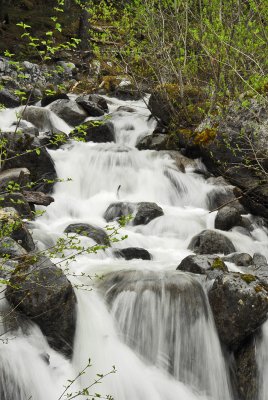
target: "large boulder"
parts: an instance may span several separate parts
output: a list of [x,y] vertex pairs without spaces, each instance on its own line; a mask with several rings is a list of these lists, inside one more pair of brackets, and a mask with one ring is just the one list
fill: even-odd
[[221,230],[227,231],[229,230],[236,225],[238,225],[242,222],[242,218],[239,212],[235,207],[229,206],[225,206],[220,209],[217,213],[215,220],[215,228]]
[[32,219],[33,217],[32,209],[29,204],[25,196],[21,193],[13,193],[9,194],[1,195],[0,200],[0,207],[7,208],[7,207],[11,207],[15,209],[22,219]]
[[197,274],[206,274],[211,271],[224,272],[228,272],[228,268],[222,260],[222,259],[215,255],[189,255],[182,260],[177,269],[185,272],[189,272]]
[[42,331],[48,339],[50,345],[55,349],[70,357],[72,353],[73,342],[75,330],[76,314],[76,299],[74,291],[71,284],[66,277],[63,272],[48,259],[44,257],[39,257],[36,261],[36,257],[26,257],[25,259],[13,273],[10,279],[10,283],[6,290],[5,295],[10,304],[33,321],[38,324]]
[[110,241],[108,236],[106,232],[102,229],[98,227],[89,224],[83,223],[75,223],[67,226],[64,232],[68,234],[73,233],[81,236],[85,236],[94,240],[97,244],[105,246],[109,246],[110,245]]
[[75,126],[80,124],[85,120],[88,115],[85,110],[74,101],[65,99],[60,99],[55,101],[49,105],[50,110],[52,111],[58,116],[71,126]]
[[151,254],[146,250],[142,248],[133,247],[129,247],[129,248],[120,249],[116,249],[114,252],[115,256],[118,257],[125,258],[123,259],[129,260],[136,259],[151,260],[152,258]]
[[163,209],[155,203],[151,202],[140,202],[136,203],[124,202],[120,202],[116,203],[112,203],[107,209],[104,214],[104,219],[108,222],[119,219],[122,217],[131,215],[133,217],[132,221],[133,225],[148,224],[152,220],[160,216],[164,215]]
[[212,287],[209,292],[209,300],[214,317],[215,322],[221,341],[231,349],[239,347],[243,341],[257,330],[267,318],[268,306],[268,298],[267,285],[255,275],[251,274],[230,273],[221,275],[216,278]]
[[253,264],[253,259],[249,254],[245,253],[233,253],[235,254],[231,254],[224,257],[223,258],[224,261],[231,262],[237,265],[238,266],[249,266]]
[[90,141],[98,143],[109,142],[115,142],[114,126],[110,122],[106,123],[102,121],[87,121],[81,126],[76,128],[70,133],[69,137],[74,138],[88,142]]
[[26,134],[22,132],[13,133],[9,132],[3,134],[7,141],[7,159],[3,164],[3,170],[15,168],[27,168],[30,172],[31,176],[31,180],[34,184],[33,187],[35,190],[39,190],[46,193],[51,191],[57,176],[53,160],[45,148],[40,148],[40,143],[38,139],[32,135]]
[[[266,178],[268,170],[268,152],[267,148],[268,134],[268,107],[266,102],[256,98],[242,99],[231,102],[229,107],[225,110],[220,115],[206,119],[198,128],[196,133],[195,142],[196,144],[200,138],[199,152],[209,170],[217,175],[224,175],[233,185],[237,186],[243,191],[241,201],[252,213],[268,218],[268,182]],[[202,136],[206,135],[210,133],[210,140],[204,145],[202,145]],[[187,148],[191,148],[190,143]]]
[[202,232],[194,236],[190,242],[188,248],[194,252],[198,254],[228,254],[232,253],[236,251],[234,246],[230,240],[225,236],[217,231],[209,230],[203,230]]
[[41,106],[44,107],[45,107],[50,104],[57,100],[63,99],[68,100],[69,100],[69,98],[67,94],[63,93],[55,93],[57,94],[47,95],[43,97],[42,96],[41,102]]

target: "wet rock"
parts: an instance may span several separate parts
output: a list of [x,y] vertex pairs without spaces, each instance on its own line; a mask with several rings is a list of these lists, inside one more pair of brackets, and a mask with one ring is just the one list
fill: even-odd
[[49,149],[53,149],[54,150],[58,149],[62,146],[68,142],[68,135],[62,132],[58,132],[56,129],[56,132],[49,131],[41,134],[43,135],[39,137],[40,144],[43,146],[45,146]]
[[86,111],[76,103],[76,101],[69,100],[65,99],[59,99],[61,100],[57,100],[50,104],[49,108],[53,112],[67,123],[72,126],[75,126],[80,124],[86,119],[87,115]]
[[96,117],[104,115],[105,112],[108,112],[108,106],[106,100],[102,97],[98,95],[94,94],[90,94],[92,95],[87,95],[79,96],[76,100],[77,103],[87,112],[89,116],[94,116]]
[[0,104],[4,105],[7,108],[12,108],[20,106],[20,99],[10,91],[7,89],[4,89],[0,90]]
[[152,220],[163,215],[164,215],[164,213],[161,207],[159,207],[156,203],[148,202],[140,202],[138,203],[137,204],[137,212],[135,216],[133,221],[133,225],[147,224]]
[[41,106],[44,107],[54,102],[54,101],[62,99],[69,100],[69,98],[67,94],[63,93],[56,93],[58,94],[48,95],[43,97],[41,101]]
[[[27,108],[23,110],[23,121],[27,121],[34,125],[38,130],[43,132],[46,131],[57,133],[61,132],[54,126],[54,125],[53,121],[51,117],[51,113],[48,109],[40,107],[34,106],[28,106]],[[31,134],[33,132],[30,132],[23,127],[23,129],[22,127],[23,133],[27,133]]]
[[163,134],[155,134],[151,135],[148,135],[143,138],[137,143],[136,147],[140,150],[165,150],[167,147],[167,139],[168,139],[167,135]]
[[118,111],[122,111],[132,113],[136,112],[137,111],[133,108],[128,106],[120,106],[115,110]]
[[235,248],[231,241],[227,237],[220,233],[212,230],[203,230],[202,232],[193,237],[188,247],[191,250],[198,254],[227,254],[235,252]]
[[13,239],[10,237],[4,237],[0,239],[0,257],[4,257],[9,256],[12,258],[23,256],[27,254],[27,251]]
[[177,269],[182,271],[189,272],[197,274],[207,274],[208,271],[213,271],[228,272],[228,268],[222,260],[222,259],[215,255],[189,255],[183,259]]
[[111,203],[105,212],[103,218],[108,222],[115,221],[113,220],[118,220],[122,217],[130,215],[132,215],[135,209],[135,207],[134,203],[124,202],[120,202],[116,203]]
[[128,248],[120,249],[116,249],[114,252],[115,256],[123,258],[127,260],[136,259],[151,260],[152,258],[151,254],[146,250],[142,248],[130,247]]
[[196,160],[191,159],[182,155],[179,151],[173,150],[160,150],[159,153],[165,155],[169,156],[170,158],[174,160],[176,166],[181,172],[185,172],[185,170],[189,168],[189,169],[194,170],[200,169],[200,163]]
[[229,273],[217,277],[209,293],[209,301],[211,306],[219,336],[222,342],[230,348],[238,348],[242,342],[256,331],[267,318],[268,306],[268,299],[267,290],[257,276],[251,274]]
[[235,372],[236,380],[236,385],[239,397],[239,399],[244,400],[249,400],[258,399],[259,378],[258,373],[258,368],[256,356],[256,342],[255,335],[245,341],[239,349],[234,354],[236,366]]
[[236,253],[223,257],[223,259],[224,261],[231,262],[237,265],[238,266],[248,266],[252,265],[253,261],[252,257],[249,254],[245,253]]
[[107,209],[104,214],[104,219],[108,222],[119,219],[124,216],[132,215],[134,217],[132,221],[133,225],[148,224],[152,220],[160,216],[164,215],[162,208],[157,205],[156,203],[150,202],[128,203],[130,202],[120,202],[116,203],[112,203]]
[[230,186],[218,187],[216,188],[207,194],[207,205],[209,210],[211,211],[215,211],[219,209],[220,207],[229,206],[236,208],[239,212],[241,214],[245,213],[245,210],[241,203],[237,199],[241,193],[236,192],[234,187],[229,185]]
[[91,141],[96,143],[113,142],[115,141],[114,132],[114,127],[110,122],[106,123],[99,121],[86,121],[81,128],[77,128],[72,131],[69,136],[71,138],[76,138],[81,139],[87,142]]
[[267,260],[265,256],[259,253],[254,253],[252,263],[257,267],[265,265],[267,265]]
[[225,206],[220,209],[217,213],[215,220],[215,228],[221,230],[227,231],[233,227],[233,226],[237,225],[243,221],[239,212],[235,207],[229,206]]
[[13,273],[10,280],[10,284],[7,288],[5,295],[10,304],[33,321],[38,324],[44,334],[46,335],[50,345],[55,349],[70,357],[71,357],[75,330],[76,312],[76,298],[71,284],[63,273],[61,269],[56,266],[47,258],[41,257],[36,260],[36,257],[26,257],[24,261],[20,265]]
[[40,148],[40,143],[38,139],[33,136],[22,133],[9,133],[4,136],[8,139],[7,148],[7,156],[11,158],[11,159],[4,161],[3,170],[14,168],[27,168],[30,172],[31,181],[36,184],[32,187],[35,189],[47,193],[51,191],[57,176],[53,160],[45,148]]
[[109,246],[110,244],[109,238],[106,232],[102,229],[98,227],[89,224],[81,223],[74,223],[76,224],[71,224],[63,231],[66,233],[75,233],[75,234],[88,237],[92,239],[98,244],[106,246]]

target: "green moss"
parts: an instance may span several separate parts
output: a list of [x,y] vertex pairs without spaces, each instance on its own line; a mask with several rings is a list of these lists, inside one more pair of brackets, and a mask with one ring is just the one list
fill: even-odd
[[213,270],[217,270],[226,271],[226,267],[224,263],[221,258],[216,258],[213,262],[211,268]]
[[258,293],[264,290],[264,288],[260,285],[256,285],[254,288],[256,293]]
[[248,285],[249,284],[257,279],[256,278],[254,275],[250,274],[241,274],[241,279],[245,281]]

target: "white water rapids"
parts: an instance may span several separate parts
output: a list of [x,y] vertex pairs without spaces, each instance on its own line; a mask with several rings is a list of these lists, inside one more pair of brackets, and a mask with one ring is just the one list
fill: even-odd
[[[124,102],[114,99],[109,99],[111,121],[115,126],[116,143],[103,144],[72,142],[57,150],[50,150],[59,178],[72,180],[56,184],[53,195],[55,202],[45,209],[46,213],[32,224],[33,237],[41,250],[54,245],[69,224],[83,222],[104,228],[107,224],[103,217],[104,212],[111,203],[119,201],[146,201],[155,202],[163,208],[164,215],[153,220],[149,224],[122,228],[119,236],[127,235],[126,239],[113,244],[115,248],[140,247],[149,251],[153,257],[152,261],[138,260],[128,261],[115,257],[111,249],[90,254],[80,254],[69,266],[69,278],[77,288],[78,309],[73,359],[69,361],[51,349],[38,328],[34,326],[29,327],[26,333],[21,331],[13,332],[11,339],[0,344],[0,381],[6,383],[0,391],[0,400],[58,400],[72,398],[86,399],[91,397],[85,393],[76,396],[77,392],[91,385],[97,374],[106,374],[115,366],[116,372],[102,379],[102,383],[92,386],[89,390],[92,395],[97,392],[102,396],[111,395],[116,400],[234,400],[230,386],[228,365],[224,358],[214,325],[204,286],[199,278],[175,271],[181,260],[191,253],[187,248],[192,237],[204,229],[214,229],[215,214],[208,211],[208,194],[215,190],[224,191],[223,187],[217,187],[207,182],[202,175],[194,173],[189,166],[185,173],[178,170],[169,155],[152,151],[138,151],[135,147],[137,140],[153,131],[155,124],[153,120],[148,120],[149,113],[143,102]],[[250,237],[235,229],[224,233],[233,243],[237,251],[252,254],[258,252],[268,257],[268,239],[265,231],[256,224]],[[263,375],[262,382],[268,377],[267,332],[261,345],[266,356],[261,358]],[[60,130],[69,131],[68,126],[49,112],[49,124]],[[6,127],[14,115],[14,110],[0,113],[0,124]],[[69,379],[74,379],[87,365],[89,358],[92,365],[64,392]],[[132,106],[135,111],[131,113],[123,110],[116,111],[117,107],[123,105]],[[268,400],[268,388],[263,384],[261,400]],[[82,237],[81,241],[85,246],[93,244],[93,240]],[[80,284],[89,285],[79,289]],[[94,278],[96,274],[105,278]]]

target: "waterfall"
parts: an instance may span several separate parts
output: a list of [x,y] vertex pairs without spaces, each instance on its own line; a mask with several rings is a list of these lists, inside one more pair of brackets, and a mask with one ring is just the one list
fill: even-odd
[[[73,379],[85,368],[90,358],[92,366],[76,379],[71,391],[75,393],[89,386],[99,374],[106,374],[115,367],[116,371],[103,378],[102,383],[91,388],[92,394],[111,395],[117,400],[234,400],[230,386],[228,364],[224,358],[211,313],[204,284],[199,278],[175,270],[180,261],[192,252],[187,248],[191,238],[202,230],[214,228],[215,214],[208,211],[208,194],[218,189],[190,169],[183,173],[177,169],[174,161],[169,155],[154,151],[139,151],[134,147],[138,140],[153,131],[156,122],[148,118],[149,113],[143,101],[121,101],[109,98],[110,122],[114,124],[116,143],[103,144],[71,142],[56,150],[48,150],[55,162],[58,177],[66,181],[55,184],[53,196],[55,200],[32,225],[33,236],[41,250],[54,245],[69,224],[83,222],[104,228],[108,225],[103,216],[108,206],[117,201],[133,202],[148,201],[155,202],[162,207],[164,214],[145,225],[128,225],[120,229],[120,236],[126,236],[125,240],[113,244],[114,248],[141,247],[151,252],[152,260],[126,260],[115,257],[111,249],[93,254],[81,254],[69,265],[70,279],[77,288],[78,310],[73,359],[69,361],[52,350],[37,327],[33,326],[26,332],[16,331],[14,340],[7,344],[1,344],[0,355],[0,380],[8,383],[2,389],[1,400],[59,400],[69,379]],[[256,226],[250,238],[235,230],[225,233],[233,242],[237,250],[251,254],[258,252],[268,256],[266,232]],[[55,126],[60,127],[68,133],[69,127],[52,118],[50,110],[48,116]],[[117,107],[123,105],[134,108],[131,113]],[[91,245],[92,239],[81,238],[82,244]],[[78,395],[77,399],[87,399],[87,395]],[[260,400],[268,400],[264,395]]]

